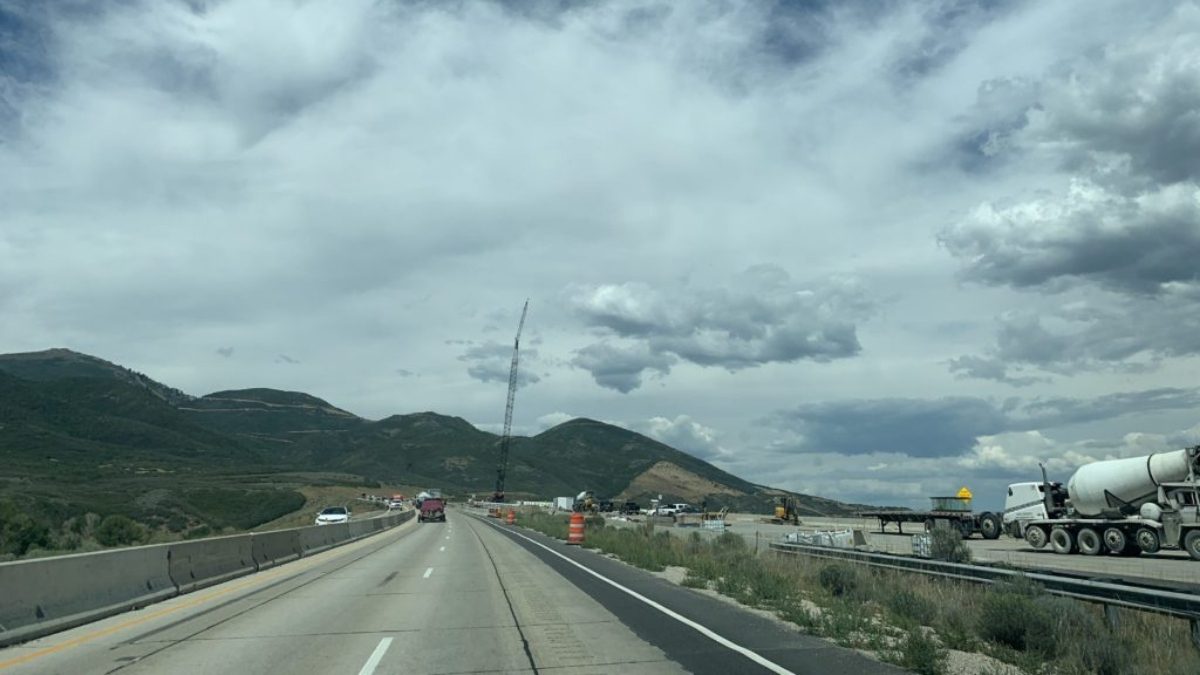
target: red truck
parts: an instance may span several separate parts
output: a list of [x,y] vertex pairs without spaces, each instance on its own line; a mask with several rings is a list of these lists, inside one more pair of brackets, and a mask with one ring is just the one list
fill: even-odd
[[419,522],[436,521],[445,522],[446,518],[445,513],[445,506],[443,500],[439,498],[428,497],[421,502],[418,518]]

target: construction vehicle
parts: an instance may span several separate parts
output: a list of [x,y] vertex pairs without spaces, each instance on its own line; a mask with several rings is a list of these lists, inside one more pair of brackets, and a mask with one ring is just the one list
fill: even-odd
[[492,502],[502,504],[505,500],[505,485],[510,443],[513,411],[518,380],[519,342],[525,321],[529,303],[528,298],[524,304],[514,342],[514,347],[509,376],[504,421],[500,444],[500,453],[497,469],[497,477]]
[[977,513],[972,510],[973,493],[964,485],[954,496],[931,497],[931,508],[926,511],[894,510],[879,510],[858,512],[859,517],[878,519],[880,527],[880,533],[884,533],[887,525],[894,523],[899,533],[903,534],[903,524],[908,523],[921,523],[925,532],[931,532],[938,527],[945,527],[958,530],[964,539],[978,534],[985,539],[993,540],[999,537],[1002,531],[1003,517],[999,514],[985,511]]
[[576,512],[597,512],[598,504],[592,491],[583,491],[576,496],[573,502],[572,510]]
[[1130,458],[1097,461],[1080,467],[1064,486],[1048,480],[1043,465],[1041,482],[1016,483],[1009,486],[1004,519],[1006,531],[1014,537],[1021,537],[1036,550],[1049,546],[1058,554],[1081,553],[1089,556],[1107,553],[1126,556],[1154,553],[1164,548],[1185,550],[1194,560],[1200,560],[1200,449],[1199,445],[1174,451]]
[[780,496],[775,498],[774,515],[771,521],[776,524],[786,524],[799,525],[800,523],[797,499],[793,497],[787,496]]

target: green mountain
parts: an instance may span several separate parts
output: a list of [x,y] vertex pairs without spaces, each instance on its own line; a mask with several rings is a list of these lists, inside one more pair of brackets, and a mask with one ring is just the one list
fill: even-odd
[[[6,469],[0,477],[0,514],[22,514],[66,538],[86,518],[125,515],[168,537],[247,528],[278,517],[305,504],[297,489],[314,481],[349,481],[352,485],[396,484],[437,486],[451,494],[492,494],[500,439],[460,418],[425,412],[368,421],[309,394],[262,388],[222,391],[195,398],[122,366],[62,348],[33,353],[0,355],[0,461]],[[603,499],[648,501],[652,496],[768,514],[774,497],[788,493],[750,483],[697,458],[632,431],[589,419],[575,419],[533,436],[512,439],[507,485],[509,496],[546,499],[591,490]],[[854,511],[857,506],[798,494],[804,512],[837,516]]]
[[5,354],[0,355],[0,371],[27,380],[47,382],[78,378],[83,378],[121,381],[140,387],[157,397],[172,404],[179,404],[192,398],[178,390],[154,381],[145,375],[101,359],[62,348],[55,348],[37,352]]

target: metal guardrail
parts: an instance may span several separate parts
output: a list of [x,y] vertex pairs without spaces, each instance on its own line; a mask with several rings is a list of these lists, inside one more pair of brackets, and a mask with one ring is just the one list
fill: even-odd
[[1200,595],[1130,585],[979,565],[946,562],[898,555],[779,542],[771,542],[770,549],[778,553],[852,562],[877,567],[964,581],[993,584],[1025,579],[1035,582],[1051,594],[1102,604],[1110,627],[1117,623],[1116,606],[1172,616],[1190,620],[1192,644],[1200,650]]

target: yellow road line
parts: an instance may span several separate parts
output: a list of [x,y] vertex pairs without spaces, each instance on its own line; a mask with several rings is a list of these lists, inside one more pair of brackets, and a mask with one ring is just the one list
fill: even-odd
[[[361,546],[338,547],[332,550],[343,554],[326,559],[309,558],[298,561],[308,563],[302,567],[296,566],[280,565],[267,572],[252,574],[250,579],[226,588],[220,588],[198,592],[198,596],[174,606],[156,611],[141,617],[131,619],[110,627],[96,630],[64,642],[0,662],[0,670],[23,664],[74,647],[94,641],[120,631],[137,626],[161,617],[208,602],[212,600],[260,583],[269,581],[282,575],[286,572],[300,574],[314,566],[328,562],[358,549],[373,541],[373,537],[369,537],[361,542]],[[399,531],[402,524],[391,531]]]

